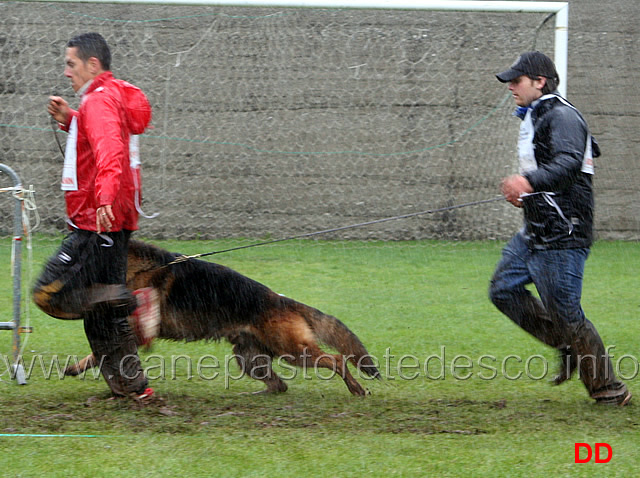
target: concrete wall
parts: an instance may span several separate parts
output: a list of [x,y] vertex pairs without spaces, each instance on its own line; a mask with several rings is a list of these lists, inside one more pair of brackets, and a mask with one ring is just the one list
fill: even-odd
[[[497,197],[500,178],[515,171],[515,145],[518,124],[510,115],[513,105],[493,75],[510,64],[520,52],[531,48],[535,28],[542,17],[509,16],[509,22],[467,14],[427,16],[401,12],[364,11],[270,10],[237,9],[70,4],[8,3],[3,3],[0,36],[0,161],[14,168],[37,192],[45,232],[64,230],[62,197],[58,185],[61,159],[44,108],[48,94],[55,93],[75,101],[62,71],[63,47],[71,34],[94,29],[106,35],[114,51],[114,73],[143,87],[154,107],[154,128],[143,137],[145,210],[162,213],[158,219],[141,221],[141,234],[154,237],[192,238],[288,236]],[[596,176],[598,236],[602,238],[638,240],[640,233],[637,157],[640,108],[637,86],[640,8],[636,0],[624,0],[609,4],[592,0],[570,2],[568,98],[584,113],[604,152]],[[325,237],[372,239],[491,239],[508,237],[519,225],[520,213],[505,203],[492,203],[339,232]],[[552,53],[553,20],[541,28],[534,47]],[[11,229],[9,218],[1,216],[0,234]],[[447,94],[432,94],[446,84]]]
[[640,69],[640,3],[630,0],[611,2],[600,2],[592,0],[570,1],[569,72],[568,97],[587,117],[592,130],[603,147],[603,156],[601,160],[603,174],[597,174],[596,179],[598,228],[602,236],[617,238],[639,238],[640,223],[637,202],[640,198],[637,185],[640,178],[638,171],[638,160],[640,153],[640,90],[636,85]]

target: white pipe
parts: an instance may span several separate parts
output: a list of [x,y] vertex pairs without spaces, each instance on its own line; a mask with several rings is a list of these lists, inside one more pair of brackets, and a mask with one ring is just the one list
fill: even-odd
[[568,61],[568,17],[569,3],[563,3],[563,7],[556,12],[555,35],[554,61],[560,80],[558,91],[565,99],[567,95]]

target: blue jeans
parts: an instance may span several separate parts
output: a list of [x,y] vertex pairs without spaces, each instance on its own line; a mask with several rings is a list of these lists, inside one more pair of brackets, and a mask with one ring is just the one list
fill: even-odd
[[[501,309],[519,303],[523,300],[528,301],[531,294],[524,286],[534,283],[547,315],[544,320],[556,322],[556,328],[579,327],[586,319],[581,304],[582,285],[585,262],[589,254],[589,248],[551,250],[530,250],[522,233],[517,233],[503,249],[502,258],[496,268],[490,287],[490,299]],[[521,322],[527,319],[516,311],[508,314],[520,327],[528,324]]]
[[[582,286],[585,262],[589,254],[589,248],[541,250],[530,249],[523,233],[519,231],[504,248],[490,284],[489,297],[497,308],[523,329],[544,343],[557,349],[570,352],[573,361],[580,372],[580,378],[593,398],[626,393],[626,387],[615,378],[612,365],[599,334],[591,322],[587,319],[581,306]],[[525,287],[530,284],[535,284],[540,300]]]

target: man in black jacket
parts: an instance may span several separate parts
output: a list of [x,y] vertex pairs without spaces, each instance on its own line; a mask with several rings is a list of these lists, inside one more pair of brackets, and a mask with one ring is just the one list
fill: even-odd
[[[496,307],[522,328],[544,343],[558,349],[562,363],[560,373],[553,379],[556,385],[568,380],[576,369],[590,396],[601,404],[626,405],[632,397],[626,386],[617,379],[603,343],[595,327],[586,317],[580,304],[584,267],[593,239],[593,157],[599,155],[599,150],[581,114],[556,92],[559,78],[552,60],[541,52],[524,52],[509,69],[497,75],[498,80],[508,85],[517,106],[516,115],[522,119],[518,144],[520,173],[506,178],[502,181],[502,191],[507,201],[524,210],[524,226],[505,247],[490,284],[489,295]],[[525,286],[533,282],[541,299],[536,298]]]

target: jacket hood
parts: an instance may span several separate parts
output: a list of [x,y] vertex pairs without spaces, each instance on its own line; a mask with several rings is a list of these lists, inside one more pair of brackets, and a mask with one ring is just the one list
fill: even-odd
[[150,123],[152,115],[151,106],[144,92],[139,88],[125,81],[121,80],[117,83],[119,83],[123,101],[127,115],[127,125],[131,133],[136,134],[142,134]]

